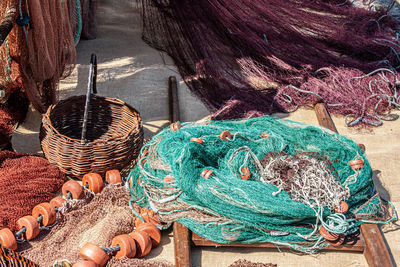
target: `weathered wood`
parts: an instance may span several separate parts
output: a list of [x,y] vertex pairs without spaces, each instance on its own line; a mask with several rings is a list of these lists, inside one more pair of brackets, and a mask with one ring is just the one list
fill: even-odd
[[338,132],[329,113],[325,107],[326,106],[322,103],[319,103],[315,105],[314,108],[319,124],[324,127],[329,129],[330,130],[335,132],[338,133]]
[[16,9],[14,8],[10,8],[7,12],[3,20],[0,25],[0,46],[1,46],[11,31],[13,27],[13,21],[16,15]]
[[395,266],[393,262],[388,249],[384,240],[384,236],[379,228],[376,224],[362,224],[361,227],[361,232],[364,238],[366,245],[365,249],[363,254],[367,261],[370,267],[390,267]]
[[168,84],[168,88],[169,108],[169,121],[172,123],[180,120],[179,103],[178,94],[177,81],[175,76],[170,76],[169,79]]
[[[244,243],[234,243],[224,244],[216,243],[201,237],[196,234],[192,233],[192,241],[195,246],[214,247],[246,247],[267,248],[271,248],[276,249],[277,247],[274,243],[251,243],[250,244]],[[358,239],[355,244],[348,244],[336,247],[330,246],[324,249],[324,251],[339,251],[360,252],[364,252],[365,245],[362,239]],[[281,251],[282,250],[289,249],[284,247],[279,247]]]
[[175,259],[175,266],[178,267],[190,267],[192,266],[191,255],[191,250],[190,233],[189,229],[185,226],[177,222],[175,222],[173,226],[174,243]]
[[[364,255],[370,267],[390,267],[394,265],[390,256],[389,251],[384,240],[384,237],[379,228],[376,224],[362,224],[360,228],[365,244]],[[318,102],[314,108],[320,125],[325,127],[337,133],[338,132],[324,104]]]

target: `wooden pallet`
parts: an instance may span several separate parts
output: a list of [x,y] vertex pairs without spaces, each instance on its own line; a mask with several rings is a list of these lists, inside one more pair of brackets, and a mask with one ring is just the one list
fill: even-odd
[[[392,259],[382,233],[376,224],[363,224],[361,227],[360,235],[353,240],[348,240],[345,245],[337,247],[331,246],[327,247],[324,251],[332,251],[355,252],[363,253],[370,267],[390,267],[394,266]],[[176,267],[188,267],[192,266],[191,255],[191,246],[206,247],[245,247],[268,248],[276,249],[276,245],[269,243],[260,243],[246,244],[240,243],[222,244],[216,243],[201,237],[193,233],[185,226],[179,223],[175,222],[173,227],[175,258]],[[170,113],[170,121],[173,122],[179,119],[177,92],[176,78],[171,76],[169,81]],[[338,132],[324,104],[317,104],[315,107],[315,112],[317,116],[319,124],[337,133]]]

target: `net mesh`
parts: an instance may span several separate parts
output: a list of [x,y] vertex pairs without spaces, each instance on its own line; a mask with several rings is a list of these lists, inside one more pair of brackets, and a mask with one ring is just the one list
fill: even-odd
[[[101,193],[94,195],[89,195],[83,200],[75,202],[50,231],[43,230],[37,238],[21,245],[21,255],[36,262],[42,266],[63,266],[62,261],[74,263],[80,260],[79,252],[86,242],[91,242],[101,247],[107,247],[111,245],[112,240],[115,236],[132,232],[135,224],[135,217],[129,207],[130,196],[127,187],[109,185],[104,188]],[[132,259],[124,258],[120,260],[111,258],[106,266],[141,266],[168,267],[172,265],[167,262],[160,262],[142,259]]]
[[50,201],[61,187],[66,177],[55,167],[51,165],[46,159],[39,157],[26,154],[22,154],[8,151],[0,151],[0,201],[2,204],[0,208],[0,228],[8,227],[13,231],[18,231],[16,221],[22,217],[31,214],[33,208],[40,203]]
[[[357,144],[348,139],[323,128],[270,117],[259,117],[246,120],[234,121],[210,121],[195,123],[186,123],[178,130],[165,129],[151,139],[143,148],[137,164],[129,176],[132,186],[131,194],[134,201],[138,204],[149,208],[158,213],[161,221],[167,224],[177,221],[185,225],[196,234],[218,243],[241,242],[245,243],[262,242],[270,242],[280,245],[285,245],[303,252],[312,253],[325,247],[328,243],[320,236],[319,227],[323,226],[331,232],[349,234],[354,233],[361,222],[351,216],[347,217],[335,211],[342,201],[348,203],[350,213],[368,201],[373,191],[372,171],[365,156]],[[362,168],[351,168],[349,161],[362,161]],[[369,219],[379,211],[370,209]]]
[[229,0],[209,1],[142,0],[143,10],[143,39],[152,46],[169,54],[174,60],[184,80],[193,93],[201,99],[212,112],[219,111],[218,119],[258,116],[276,111],[291,111],[301,106],[323,101],[331,113],[346,115],[348,124],[352,126],[359,124],[381,125],[388,110],[399,105],[397,68],[399,63],[398,50],[399,42],[393,37],[397,26],[396,20],[382,10],[374,12],[353,6],[350,1],[332,0],[303,1],[257,0],[233,1]]

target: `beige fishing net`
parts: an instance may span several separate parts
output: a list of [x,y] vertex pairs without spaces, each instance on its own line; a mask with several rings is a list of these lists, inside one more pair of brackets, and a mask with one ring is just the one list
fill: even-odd
[[[135,222],[135,218],[129,206],[130,195],[126,187],[109,185],[101,193],[78,202],[65,215],[50,231],[42,231],[39,237],[27,243],[21,244],[20,248],[23,256],[35,262],[41,266],[50,266],[65,259],[72,263],[80,260],[79,255],[80,248],[87,242],[91,242],[99,246],[104,247],[110,246],[114,237],[121,234],[126,234],[132,232]],[[125,259],[119,260],[111,258],[107,265],[108,266],[171,266],[165,263],[150,261],[143,259]]]

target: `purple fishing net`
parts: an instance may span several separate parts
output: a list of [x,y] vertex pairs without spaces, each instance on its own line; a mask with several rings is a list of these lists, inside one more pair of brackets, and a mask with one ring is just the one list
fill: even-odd
[[365,124],[380,125],[383,119],[389,119],[387,112],[394,107],[398,107],[397,87],[400,86],[396,69],[400,61],[397,52],[400,46],[393,38],[397,22],[391,17],[382,12],[373,12],[347,4],[342,0],[197,0],[142,0],[143,8],[143,39],[152,46],[169,54],[174,60],[184,80],[193,93],[202,100],[211,111],[218,115],[218,119],[258,116],[278,111],[291,111],[301,106],[324,102],[332,113],[345,115],[348,125]]

